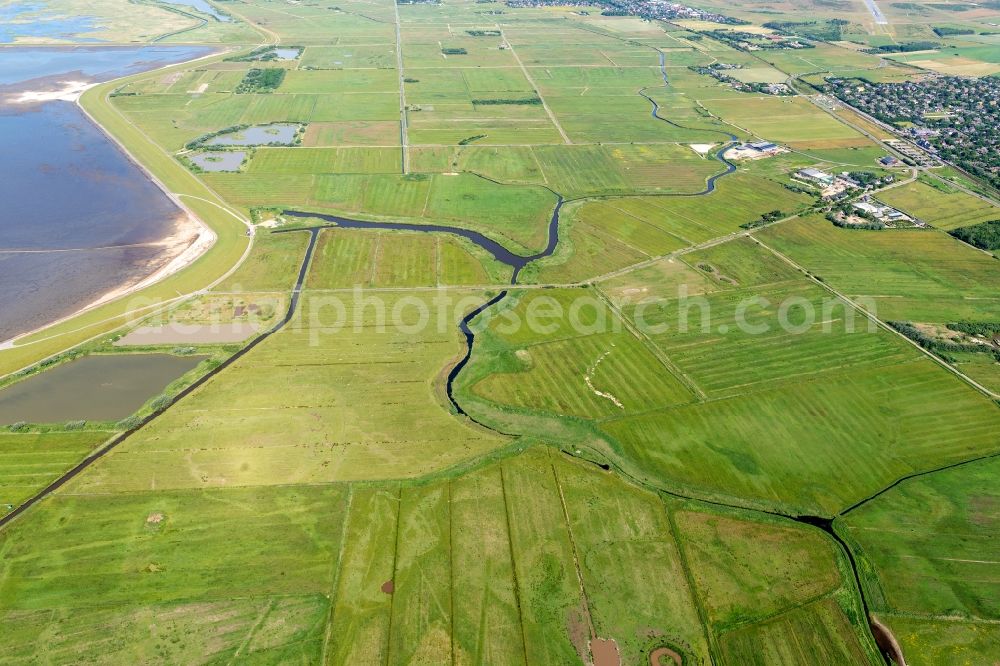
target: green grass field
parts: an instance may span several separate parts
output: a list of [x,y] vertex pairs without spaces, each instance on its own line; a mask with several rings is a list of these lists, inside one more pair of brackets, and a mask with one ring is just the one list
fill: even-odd
[[[604,307],[598,317],[591,316],[602,304],[594,293],[581,296],[579,290],[553,291],[534,290],[520,295],[508,316],[500,315],[493,319],[489,333],[483,335],[476,349],[476,361],[495,369],[495,373],[477,383],[473,389],[477,395],[493,402],[537,411],[588,418],[612,417],[690,401],[693,397],[658,359]],[[537,318],[538,333],[522,332],[507,337],[502,333],[515,316],[530,328],[536,320],[532,314],[550,309],[562,309],[564,316],[550,320]],[[579,318],[593,321],[585,327],[595,331],[589,334],[571,330],[576,311]]]
[[[461,353],[456,319],[483,300],[482,292],[453,293],[451,307],[437,304],[435,294],[378,292],[373,294],[329,296],[307,292],[295,320],[230,367],[222,376],[199,390],[95,465],[92,472],[73,483],[93,491],[157,488],[191,488],[326,482],[340,480],[413,477],[448,468],[501,447],[505,441],[489,431],[466,424],[450,414],[441,390],[442,370]],[[411,428],[416,413],[422,425],[418,431]],[[377,394],[364,390],[365,386],[381,386]],[[427,317],[426,327],[421,329],[421,317]],[[205,441],[193,448],[191,441]]]
[[101,446],[114,433],[89,430],[85,431],[51,432],[40,433],[32,432],[0,432],[0,516],[6,514],[70,469],[80,460]]
[[[990,256],[939,232],[924,230],[899,230],[886,233],[839,229],[821,218],[807,218],[761,232],[758,236],[844,293],[860,299],[883,320],[906,320],[936,322],[955,320],[995,320],[1000,312],[1000,300],[991,285],[1000,273],[1000,265]],[[859,265],[865,266],[864,272],[856,270]]]
[[[921,71],[863,51],[869,46],[933,37],[933,25],[984,26],[1000,17],[995,8],[880,2],[892,22],[877,26],[863,5],[824,0],[702,3],[763,33],[765,21],[839,20],[840,41],[802,49],[742,51],[699,32],[730,27],[706,21],[650,21],[579,6],[514,7],[495,2],[215,1],[231,22],[180,5],[72,0],[60,11],[91,14],[97,27],[62,38],[214,45],[212,57],[99,85],[83,94],[82,107],[218,237],[200,260],[132,298],[108,303],[0,349],[0,376],[70,349],[120,351],[111,341],[134,325],[248,322],[270,330],[299,297],[291,320],[0,531],[0,663],[602,664],[602,640],[627,665],[767,664],[881,664],[861,601],[893,631],[911,665],[997,662],[997,461],[962,462],[1000,452],[998,404],[832,293],[838,290],[884,321],[1000,320],[997,259],[952,239],[945,231],[998,217],[996,206],[928,176],[875,195],[936,227],[928,230],[845,231],[812,214],[748,232],[747,223],[802,214],[817,198],[796,190],[790,175],[802,167],[876,171],[883,149],[842,120],[885,134],[844,111],[829,112],[806,98],[744,93],[688,68],[728,62],[739,79],[764,82],[800,75],[815,85],[831,74],[899,82]],[[108,441],[115,425],[65,424],[0,431],[0,518]],[[511,287],[512,270],[466,239],[451,234],[329,228],[319,232],[300,292],[292,292],[310,235],[272,232],[317,223],[280,214],[288,210],[475,229],[525,257],[543,251],[558,198],[564,198],[555,253],[526,267]],[[239,173],[197,173],[188,167],[188,144],[226,129],[285,122],[303,127],[294,145],[253,147]],[[995,36],[976,34],[947,40],[949,53],[902,55],[918,67],[969,74],[995,70]],[[739,164],[700,194],[725,167],[712,156],[731,137],[781,142],[793,152]],[[509,296],[475,319],[472,357],[448,391],[448,373],[467,351],[459,321],[503,289]],[[1000,368],[987,353],[955,358],[955,367],[994,392],[1000,387]],[[276,68],[284,78],[274,90],[235,93],[251,68]],[[292,59],[257,61],[242,57],[265,44],[300,49]],[[860,590],[847,553],[814,517],[833,518],[860,569]],[[238,344],[212,344],[199,372],[223,361]],[[41,23],[47,8],[17,7]]]
[[[619,321],[614,312],[586,304],[585,291],[566,292],[559,308],[547,307],[549,330],[523,325],[512,328],[509,313],[494,314],[491,331],[477,348],[467,390],[480,418],[510,428],[545,428],[550,437],[579,438],[582,426],[597,443],[588,444],[638,477],[674,491],[803,514],[831,515],[906,473],[996,449],[990,434],[1000,417],[994,406],[894,335],[873,327],[859,313],[822,291],[751,240],[742,239],[683,257],[683,281],[663,280],[661,290],[647,280],[639,301],[628,298],[628,275],[610,281],[609,301],[626,296],[622,311],[632,326],[615,334]],[[674,378],[667,385],[636,369],[661,364],[658,376]],[[700,272],[690,301],[675,291]],[[544,291],[516,305],[526,322],[530,301],[548,296]],[[965,427],[956,430],[947,414],[961,408]],[[937,408],[929,408],[925,395],[935,395]],[[593,363],[615,362],[606,369]],[[629,397],[637,390],[642,400]]]
[[1000,208],[935,179],[918,181],[908,185],[890,190],[879,197],[882,201],[916,217],[939,229],[950,230],[1000,218]]
[[509,282],[511,270],[498,262],[479,248],[457,237],[419,233],[383,232],[363,230],[332,229],[322,233],[317,251],[307,282],[310,289],[349,289],[357,286],[381,288],[481,285]]
[[869,140],[855,130],[837,121],[803,98],[752,97],[744,98],[708,100],[703,103],[706,108],[726,121],[743,128],[768,141],[787,142],[798,148],[833,148],[867,144]]
[[[456,663],[565,663],[589,659],[592,639],[613,639],[624,663],[640,663],[656,648],[668,647],[692,664],[706,661],[709,647],[697,610],[728,588],[752,599],[762,593],[755,571],[787,596],[782,609],[817,594],[828,600],[843,586],[832,544],[816,533],[736,515],[722,516],[695,505],[665,506],[656,495],[628,485],[612,475],[543,447],[474,470],[421,484],[332,484],[59,495],[40,507],[34,520],[18,523],[0,539],[3,558],[0,603],[7,630],[0,639],[6,655],[40,654],[55,661],[69,654],[181,660],[201,655],[268,662],[325,658],[335,663],[380,660],[398,663],[455,659]],[[820,626],[857,652],[861,638],[835,605],[803,621]],[[71,613],[82,594],[101,607],[87,614]],[[719,564],[718,555],[746,572],[733,578]],[[771,562],[782,566],[761,567],[757,553],[767,543]],[[100,542],[82,553],[78,546],[100,533]],[[818,576],[803,589],[801,576]]]
[[217,291],[289,291],[294,284],[308,241],[307,233],[276,234],[261,232],[256,235],[250,256],[234,273],[216,287]]
[[838,521],[838,529],[863,551],[866,562],[864,583],[875,610],[900,640],[905,654],[914,656],[914,663],[966,663],[998,659],[996,622],[1000,615],[997,590],[997,544],[992,535],[997,527],[997,506],[1000,501],[994,482],[999,466],[996,459],[969,464],[905,482]]
[[787,190],[775,177],[741,172],[718,181],[717,190],[707,196],[620,197],[580,203],[576,209],[564,208],[564,239],[555,255],[529,267],[525,277],[534,281],[562,283],[586,280],[737,231],[741,224],[757,219],[763,214],[777,209],[792,214],[810,202],[810,197]]
[[216,173],[203,176],[206,182],[235,205],[245,207],[260,205],[396,221],[410,221],[451,226],[460,225],[480,231],[518,252],[529,254],[543,249],[547,239],[547,225],[557,199],[550,191],[536,186],[498,184],[471,174],[452,175],[322,174],[301,175],[265,173],[227,174]]
[[721,652],[722,664],[824,663],[881,664],[871,640],[859,639],[860,609],[852,600],[852,581],[846,561],[834,543],[815,530],[790,523],[746,522],[737,515],[681,509],[672,512],[672,519],[683,539],[683,550],[710,627]]

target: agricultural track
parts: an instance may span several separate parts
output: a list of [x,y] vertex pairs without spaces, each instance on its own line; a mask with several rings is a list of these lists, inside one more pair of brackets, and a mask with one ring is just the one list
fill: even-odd
[[[281,320],[230,357],[185,388],[166,406],[148,415],[136,426],[120,434],[8,514],[0,518],[0,529],[78,475],[95,462],[163,413],[174,403],[186,397],[289,323],[295,315],[305,279],[320,231],[337,227],[380,230],[401,230],[458,235],[470,241],[513,270],[510,286],[516,286],[521,270],[531,263],[553,255],[558,247],[560,215],[563,205],[567,202],[615,198],[621,195],[586,196],[567,200],[553,190],[558,199],[549,221],[546,248],[539,253],[527,256],[515,254],[484,234],[460,227],[402,223],[364,221],[305,211],[285,210],[284,216],[324,220],[326,224],[276,231],[272,233],[288,233],[309,232],[310,239],[297,276],[286,313]],[[792,515],[741,506],[678,493],[636,477],[611,460],[603,463],[563,450],[565,454],[615,473],[637,485],[672,497],[787,519],[821,529],[836,542],[850,563],[861,604],[872,625],[868,627],[873,641],[879,646],[875,623],[871,615],[854,554],[846,541],[837,534],[833,522],[907,480],[998,455],[988,455],[905,476],[832,517]],[[459,324],[466,346],[465,354],[451,369],[447,377],[447,395],[456,413],[503,436],[516,437],[520,433],[508,433],[476,420],[461,407],[453,392],[453,384],[470,360],[476,337],[471,325],[480,315],[506,298],[511,290],[505,289],[463,317]],[[737,136],[724,130],[687,127],[659,115],[660,104],[642,88],[637,93],[652,104],[651,116],[658,121],[683,129],[717,133],[726,137],[726,142],[711,156],[726,168],[708,178],[701,192],[660,194],[655,196],[678,197],[703,196],[714,192],[719,179],[736,171],[736,166],[724,158],[725,151],[738,140]],[[665,53],[651,46],[657,53],[664,88],[669,85]],[[405,113],[403,127],[404,173],[406,169]],[[889,657],[883,647],[883,655],[889,664]],[[271,43],[279,43],[273,33]]]
[[302,287],[318,236],[318,230],[304,230],[310,232],[310,239],[294,285],[288,307],[283,318],[272,327],[252,340],[251,342],[178,393],[169,404],[144,417],[139,424],[119,434],[101,448],[84,459],[74,467],[9,513],[0,518],[0,530],[25,511],[67,483],[142,428],[162,414],[173,404],[187,396],[234,363],[267,338],[282,329],[293,317],[296,311]]

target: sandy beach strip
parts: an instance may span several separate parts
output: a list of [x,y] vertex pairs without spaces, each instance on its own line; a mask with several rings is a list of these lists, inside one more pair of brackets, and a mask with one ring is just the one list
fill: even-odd
[[97,84],[92,82],[81,80],[70,80],[68,81],[61,81],[62,87],[54,90],[25,91],[8,95],[8,101],[15,104],[28,104],[55,101],[77,102],[84,92]]

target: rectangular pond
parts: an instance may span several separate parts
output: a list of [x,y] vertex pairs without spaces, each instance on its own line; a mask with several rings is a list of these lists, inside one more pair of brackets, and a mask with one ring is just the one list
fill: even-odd
[[298,59],[301,53],[301,49],[294,47],[276,47],[272,49],[277,60],[294,60]]
[[132,414],[148,400],[158,394],[173,381],[190,370],[207,357],[203,355],[178,356],[170,354],[122,354],[118,355],[90,355],[52,368],[0,390],[0,424],[7,425],[20,422],[37,423],[61,423],[78,420],[95,421],[118,421]]

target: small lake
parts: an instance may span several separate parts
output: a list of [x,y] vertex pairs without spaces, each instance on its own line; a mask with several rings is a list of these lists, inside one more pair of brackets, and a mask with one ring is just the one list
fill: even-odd
[[215,152],[205,152],[187,155],[187,159],[204,171],[209,172],[238,172],[247,154],[246,151],[217,151]]
[[278,60],[294,60],[298,59],[301,53],[301,49],[288,47],[277,47],[272,50]]
[[166,4],[177,5],[191,8],[211,16],[221,22],[227,22],[232,21],[230,17],[220,12],[206,0],[163,0]]
[[142,280],[169,260],[161,248],[150,245],[172,234],[182,211],[86,117],[75,104],[63,100],[24,104],[13,102],[20,92],[61,90],[67,81],[98,82],[204,56],[212,50],[202,47],[3,47],[0,51],[0,191],[3,210],[0,221],[0,342],[65,316],[121,285]]
[[292,145],[300,125],[294,123],[288,124],[279,123],[277,124],[259,125],[217,136],[206,141],[205,145],[222,145],[245,146],[268,145]]
[[177,356],[169,354],[123,354],[119,355],[91,355],[60,365],[0,390],[0,424],[7,425],[20,422],[39,423],[61,423],[78,420],[95,421],[117,421],[129,416],[173,381],[199,364],[207,356]]

